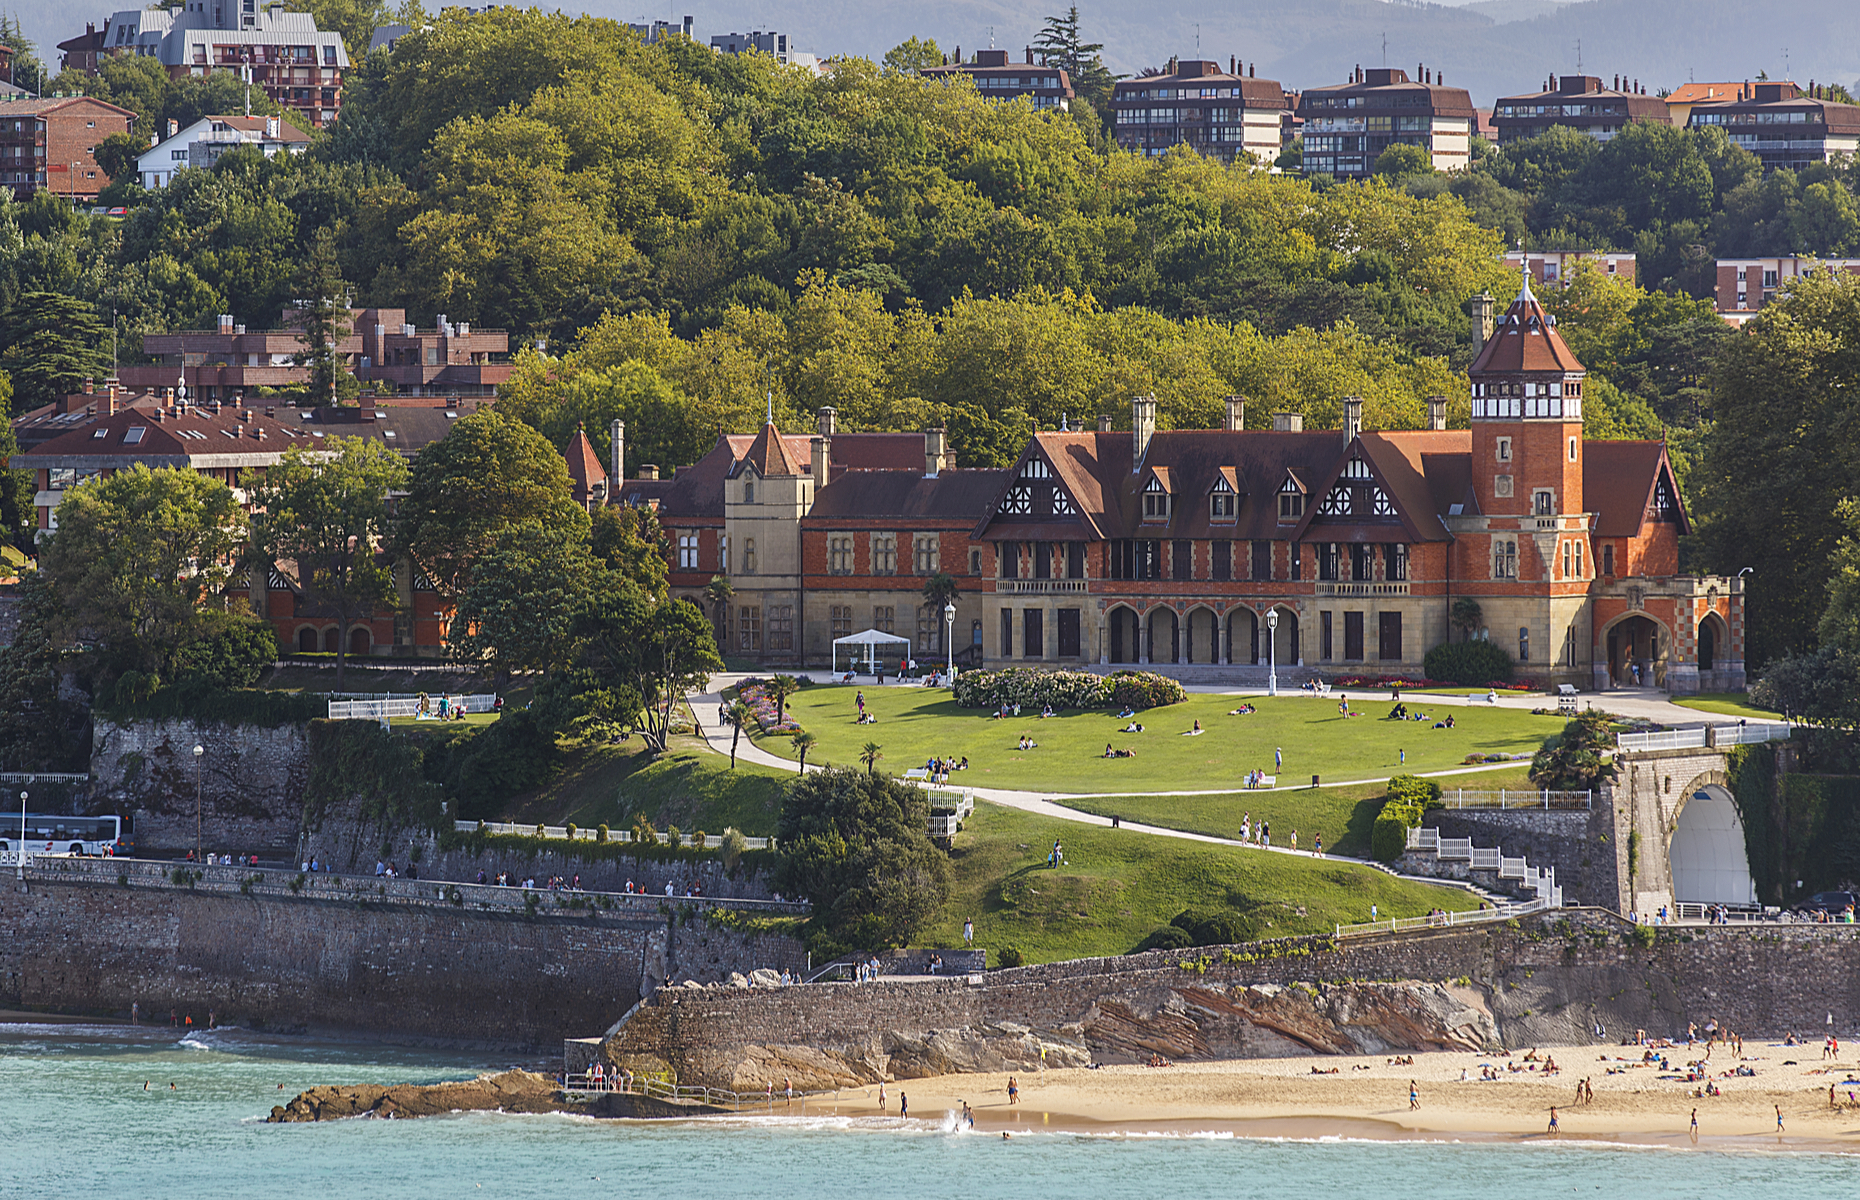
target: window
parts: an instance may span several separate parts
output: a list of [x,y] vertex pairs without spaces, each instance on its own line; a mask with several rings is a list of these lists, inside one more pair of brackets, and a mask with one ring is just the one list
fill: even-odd
[[1000,640],[998,652],[998,656],[1004,658],[1012,657],[1013,623],[1013,613],[1011,609],[1003,608],[999,610],[999,630]]
[[1584,545],[1580,542],[1574,542],[1574,577],[1578,579],[1585,578]]
[[772,651],[793,651],[793,607],[788,605],[769,606],[767,623],[768,649]]
[[873,610],[873,628],[879,632],[890,633],[894,632],[895,618],[895,606],[875,606]]
[[941,604],[924,604],[917,609],[917,642],[920,649],[932,652],[940,652],[942,643],[943,617]]
[[1110,542],[1108,546],[1111,564],[1110,577],[1115,580],[1156,580],[1161,578],[1161,541],[1151,539],[1124,539]]
[[1528,627],[1520,627],[1518,631],[1518,659],[1521,663],[1530,661],[1529,652],[1529,632]]
[[1579,455],[1580,439],[1576,437],[1572,437],[1568,439],[1568,447],[1567,451],[1569,461],[1573,463],[1578,461]]
[[1406,581],[1408,577],[1409,546],[1400,543],[1384,546],[1385,579],[1392,581]]
[[1043,638],[1043,625],[1044,609],[1030,608],[1023,611],[1023,620],[1024,636],[1022,657],[1031,659],[1044,657]]
[[1189,580],[1193,578],[1193,545],[1191,541],[1178,539],[1173,541],[1171,546],[1172,578],[1176,580]]
[[1143,490],[1143,521],[1160,521],[1167,520],[1169,513],[1169,496],[1160,481],[1152,476]]
[[1279,523],[1288,523],[1295,522],[1303,516],[1305,496],[1295,483],[1289,480],[1280,489],[1279,498]]
[[1085,570],[1086,548],[1083,542],[1070,542],[1065,544],[1066,566],[1066,579],[1085,579]]
[[1614,548],[1611,544],[1604,547],[1602,572],[1605,577],[1613,577],[1615,573]]
[[1509,462],[1511,458],[1511,451],[1512,439],[1508,437],[1497,437],[1495,441],[1495,450],[1496,460],[1500,462]]
[[1233,542],[1225,540],[1216,540],[1211,543],[1211,578],[1217,581],[1227,581],[1233,579],[1232,566]]
[[846,575],[853,573],[853,537],[849,535],[837,535],[829,537],[829,574]]
[[1079,658],[1081,653],[1080,622],[1080,610],[1075,607],[1057,610],[1057,653],[1060,658]]
[[872,553],[872,574],[888,575],[896,573],[896,536],[889,534],[874,534],[871,539]]
[[849,636],[852,632],[852,610],[850,605],[835,605],[830,607],[830,620],[831,636],[836,639]]
[[718,564],[719,570],[727,574],[730,569],[730,557],[729,538],[726,533],[719,536],[719,551]]
[[1562,545],[1562,576],[1566,579],[1574,578],[1574,542],[1565,541]]
[[1516,579],[1518,575],[1517,552],[1517,542],[1512,539],[1496,539],[1493,544],[1492,578],[1497,579]]
[[1254,540],[1251,544],[1251,563],[1250,578],[1254,580],[1270,580],[1273,575],[1273,564],[1272,543],[1267,540]]
[[757,571],[757,556],[755,538],[745,538],[743,546],[743,558],[742,573],[753,576]]
[[1018,543],[999,543],[996,548],[999,571],[999,577],[1003,579],[1019,578],[1019,563],[1020,551]]
[[1319,615],[1320,619],[1320,660],[1330,662],[1333,658],[1333,614],[1329,611],[1321,611]]
[[744,503],[754,503],[755,497],[755,481],[753,477],[745,478],[742,491]]
[[1577,658],[1576,628],[1572,625],[1566,629],[1564,641],[1562,661],[1565,666],[1575,666]]
[[971,626],[971,645],[980,651],[983,641],[982,629],[984,625],[980,619],[973,619]]
[[1346,611],[1344,615],[1344,640],[1343,657],[1345,661],[1361,661],[1364,657],[1364,614],[1360,611]]
[[680,533],[677,540],[678,565],[681,570],[695,570],[699,568],[698,555],[699,536],[695,533]]
[[1318,580],[1323,581],[1338,581],[1341,562],[1341,546],[1336,543],[1325,543],[1320,546],[1318,561]]
[[939,535],[933,534],[917,535],[914,539],[914,563],[915,573],[919,575],[936,575],[940,569]]
[[1052,577],[1052,544],[1042,541],[1031,543],[1032,559],[1032,577],[1036,579],[1048,579]]
[[978,549],[970,549],[969,572],[972,576],[980,576],[982,572],[982,551]]
[[761,612],[758,606],[739,606],[739,630],[738,645],[739,651],[747,653],[758,653],[761,648]]
[[1387,662],[1397,662],[1403,659],[1402,632],[1402,614],[1398,612],[1383,612],[1378,614],[1378,659]]
[[1231,521],[1236,518],[1237,508],[1237,497],[1224,477],[1217,480],[1210,497],[1210,519],[1217,521]]
[[1535,515],[1539,517],[1545,517],[1554,515],[1554,496],[1552,491],[1539,489],[1533,493],[1533,510]]
[[1373,545],[1364,543],[1351,544],[1351,581],[1364,582],[1372,581],[1374,577],[1374,564],[1375,554]]

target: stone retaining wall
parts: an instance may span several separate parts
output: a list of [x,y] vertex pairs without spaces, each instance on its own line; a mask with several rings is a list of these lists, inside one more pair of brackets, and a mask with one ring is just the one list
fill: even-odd
[[196,763],[191,748],[200,744],[205,751],[199,762],[199,796],[204,841],[217,852],[295,855],[302,814],[304,785],[310,771],[307,726],[290,723],[273,728],[187,720],[137,721],[119,724],[99,718],[94,722],[91,766],[94,807],[132,815],[137,846],[143,852],[193,848],[196,840]]

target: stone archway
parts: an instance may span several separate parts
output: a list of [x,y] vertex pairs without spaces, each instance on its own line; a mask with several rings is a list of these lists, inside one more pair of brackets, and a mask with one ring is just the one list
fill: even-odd
[[1183,641],[1181,657],[1182,662],[1196,664],[1216,664],[1220,662],[1220,621],[1214,610],[1204,605],[1197,605],[1189,610],[1184,619],[1182,629]]
[[1146,652],[1148,661],[1153,664],[1180,662],[1180,620],[1174,609],[1167,606],[1159,606],[1150,611],[1147,622]]
[[1715,613],[1709,613],[1699,624],[1697,632],[1697,666],[1701,675],[1716,669],[1720,660],[1727,656],[1730,648],[1729,631],[1722,617]]
[[1666,687],[1666,670],[1671,647],[1671,636],[1664,626],[1644,613],[1636,611],[1625,615],[1605,627],[1600,636],[1603,648],[1609,687],[1630,687],[1636,685],[1634,667],[1640,668],[1639,686]]
[[1667,848],[1673,898],[1677,904],[1707,904],[1750,905],[1756,903],[1755,885],[1750,871],[1743,822],[1732,794],[1722,782],[1707,782],[1704,777],[1694,781],[1677,814]]
[[1260,663],[1264,661],[1259,635],[1259,615],[1249,608],[1240,607],[1230,611],[1226,620],[1228,643],[1228,662],[1233,665]]
[[1107,654],[1109,662],[1115,664],[1135,663],[1139,660],[1140,631],[1141,623],[1136,612],[1128,607],[1119,605],[1112,608],[1108,615],[1108,641]]

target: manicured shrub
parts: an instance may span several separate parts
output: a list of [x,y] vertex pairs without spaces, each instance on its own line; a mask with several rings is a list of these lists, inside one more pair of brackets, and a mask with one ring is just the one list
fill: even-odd
[[1139,953],[1151,950],[1169,950],[1189,948],[1194,945],[1194,939],[1185,929],[1173,924],[1159,926],[1144,938],[1130,953]]
[[1188,695],[1178,682],[1149,672],[1121,671],[1107,677],[1078,671],[1046,671],[1020,667],[994,671],[974,671],[959,676],[954,687],[954,699],[959,706],[986,708],[1017,705],[1035,710],[1049,704],[1058,710],[1116,707],[1148,708],[1183,702]]
[[1005,968],[1020,967],[1025,963],[1023,952],[1017,947],[1010,944],[999,948],[996,952],[997,967]]
[[1441,795],[1440,785],[1436,781],[1409,775],[1400,775],[1389,779],[1387,798],[1372,827],[1371,836],[1371,854],[1379,861],[1392,861],[1405,853],[1408,830],[1417,827],[1422,823],[1427,807],[1438,803]]
[[1514,660],[1501,648],[1491,641],[1477,641],[1439,644],[1428,651],[1424,659],[1425,673],[1429,679],[1456,684],[1482,687],[1508,684],[1513,676]]

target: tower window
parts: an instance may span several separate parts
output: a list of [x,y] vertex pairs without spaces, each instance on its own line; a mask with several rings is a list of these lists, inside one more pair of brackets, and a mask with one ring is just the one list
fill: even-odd
[[1512,439],[1508,437],[1500,437],[1495,440],[1495,452],[1497,461],[1506,462],[1511,460]]
[[1579,460],[1579,439],[1575,437],[1568,438],[1568,460],[1573,463]]

